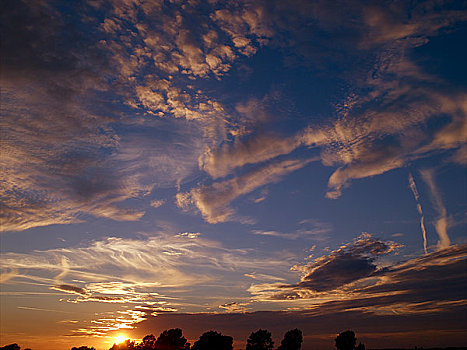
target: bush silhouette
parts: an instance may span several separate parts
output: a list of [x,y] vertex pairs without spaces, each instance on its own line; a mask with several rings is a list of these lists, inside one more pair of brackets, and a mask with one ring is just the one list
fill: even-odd
[[229,336],[222,335],[222,334],[215,331],[209,331],[201,335],[198,341],[195,342],[191,349],[192,350],[233,350],[233,338]]
[[301,330],[297,329],[293,329],[286,332],[280,346],[279,346],[277,350],[297,350],[301,349],[301,345],[303,341],[303,338]]
[[95,350],[95,348],[93,347],[83,346],[79,346],[81,347],[74,347],[70,350]]
[[246,350],[270,350],[273,348],[274,342],[273,342],[271,337],[271,333],[266,330],[259,329],[258,331],[251,333],[251,334],[247,340]]

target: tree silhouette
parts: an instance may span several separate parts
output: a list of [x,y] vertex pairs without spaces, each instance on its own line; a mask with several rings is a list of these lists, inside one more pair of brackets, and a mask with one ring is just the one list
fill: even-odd
[[135,343],[131,341],[129,340],[131,339],[127,339],[127,340],[118,344],[114,344],[109,350],[136,350],[137,348],[136,346],[135,348]]
[[301,330],[297,329],[293,329],[286,332],[280,346],[279,346],[277,350],[299,350],[301,349],[301,345],[303,341],[303,338]]
[[191,349],[192,350],[233,350],[233,338],[229,336],[221,335],[223,334],[213,331],[208,331],[201,335],[198,341],[195,342]]
[[93,347],[83,346],[79,346],[81,347],[74,347],[70,350],[95,350],[95,348]]
[[352,330],[348,330],[339,334],[335,339],[335,345],[338,350],[365,350],[365,345],[360,342],[358,346],[356,348],[357,337],[356,339],[355,334]]
[[270,350],[273,348],[274,342],[273,342],[271,337],[271,333],[266,330],[259,329],[258,331],[251,333],[250,337],[247,340],[246,350]]
[[365,350],[365,347],[363,343],[359,342],[359,344],[356,348],[355,346],[355,350]]
[[187,350],[190,348],[190,344],[186,342],[188,341],[182,335],[182,330],[178,328],[174,329],[166,330],[161,333],[155,343],[154,349],[159,350]]
[[156,339],[154,335],[150,334],[151,335],[146,335],[142,340],[138,347],[138,350],[151,350],[155,349],[155,347]]
[[20,346],[17,345],[19,344],[14,343],[12,344],[11,344],[1,347],[0,350],[20,350]]

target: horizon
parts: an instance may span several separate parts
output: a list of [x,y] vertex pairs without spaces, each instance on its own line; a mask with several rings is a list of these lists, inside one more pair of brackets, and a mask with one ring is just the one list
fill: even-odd
[[84,345],[107,350],[116,337],[137,339],[178,327],[191,342],[210,329],[232,337],[241,348],[250,333],[260,328],[270,330],[277,347],[285,332],[298,327],[304,334],[303,350],[334,347],[332,337],[347,329],[353,329],[368,349],[467,346],[467,63],[467,2],[453,0],[397,1],[323,0],[245,0],[228,2],[216,0],[4,0],[1,4],[1,85],[0,346],[14,343],[35,350],[64,349]]

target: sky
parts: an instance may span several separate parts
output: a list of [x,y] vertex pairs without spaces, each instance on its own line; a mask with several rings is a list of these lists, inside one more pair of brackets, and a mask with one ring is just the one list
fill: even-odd
[[84,344],[107,350],[118,335],[136,339],[178,326],[192,343],[204,332],[213,329],[234,337],[236,349],[242,347],[250,333],[260,328],[271,330],[277,346],[285,331],[298,327],[304,332],[303,349],[330,349],[336,334],[350,328],[367,347],[467,346],[467,199],[467,45],[467,5],[466,1],[253,0],[231,1],[205,0],[3,0],[0,5],[2,46],[1,63],[1,260],[0,345],[14,343],[35,349],[66,349]]

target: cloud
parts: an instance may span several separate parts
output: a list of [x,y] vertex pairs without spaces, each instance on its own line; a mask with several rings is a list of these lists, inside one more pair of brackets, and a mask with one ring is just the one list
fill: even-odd
[[163,205],[166,202],[163,200],[155,200],[151,201],[150,205],[155,208],[157,208]]
[[210,151],[204,155],[203,164],[203,169],[214,178],[223,177],[227,175],[234,169],[249,164],[254,164],[263,162],[277,157],[281,155],[288,154],[298,147],[300,141],[295,138],[285,139],[271,135],[261,135],[245,141],[238,141],[231,146],[225,144],[220,148],[214,152]]
[[199,209],[205,220],[211,223],[225,222],[232,218],[234,214],[234,210],[228,205],[238,197],[251,192],[260,187],[270,183],[278,182],[284,176],[293,171],[300,169],[316,159],[306,159],[304,160],[290,160],[276,161],[235,178],[220,182],[216,182],[211,185],[206,185],[193,189],[188,193],[179,193],[177,196],[177,202],[180,207],[184,208],[188,208],[190,204],[193,204]]
[[[59,292],[58,297],[71,304],[90,303],[113,304],[117,311],[97,314],[91,324],[80,324],[69,334],[75,336],[85,335],[106,336],[110,330],[130,329],[150,315],[157,315],[182,309],[196,311],[205,309],[208,304],[216,307],[230,295],[244,292],[245,285],[239,282],[246,271],[257,271],[258,276],[285,273],[287,264],[293,257],[286,257],[273,253],[264,254],[252,248],[225,249],[219,242],[205,239],[199,233],[183,232],[175,235],[159,233],[140,239],[129,239],[112,237],[95,241],[83,246],[43,250],[37,250],[27,253],[3,252],[0,264],[2,271],[16,271],[6,283],[13,284],[32,284],[35,288],[52,289]],[[57,284],[55,276],[64,270],[60,263],[65,258],[67,262],[67,274],[62,277],[63,283]],[[212,296],[205,293],[206,287],[220,291],[218,298],[213,304]],[[239,307],[245,306],[242,301]]]
[[287,239],[294,239],[312,237],[316,239],[331,232],[333,228],[329,224],[310,219],[308,220],[304,220],[300,222],[301,226],[305,226],[305,227],[289,233],[285,233],[276,231],[258,230],[253,230],[252,233],[256,235],[269,236],[282,238]]
[[[124,310],[114,311],[106,313],[104,317],[98,318],[91,320],[89,327],[85,325],[79,328],[72,330],[68,336],[77,337],[89,336],[96,337],[103,337],[107,338],[109,337],[108,333],[114,331],[118,331],[123,329],[127,331],[134,328],[139,323],[145,320],[152,312],[158,308],[145,307],[147,308],[141,309],[136,308]],[[96,313],[97,317],[100,314]]]
[[401,41],[424,42],[425,36],[432,35],[436,35],[439,30],[452,24],[453,22],[465,19],[466,17],[465,11],[451,8],[442,4],[440,11],[427,12],[427,4],[418,4],[412,8],[412,15],[410,19],[403,18],[400,13],[404,10],[400,4],[394,4],[391,6],[377,6],[372,4],[364,7],[364,17],[367,27],[366,39],[361,44],[365,46],[378,45]]
[[[216,242],[202,238],[199,233],[186,233],[174,235],[156,234],[145,239],[127,239],[112,237],[96,241],[84,247],[53,249],[28,253],[16,253],[8,252],[2,253],[1,271],[16,271],[14,276],[10,276],[8,283],[23,281],[40,282],[41,286],[79,296],[69,302],[86,302],[127,303],[141,305],[156,303],[160,306],[171,307],[173,303],[178,304],[202,305],[206,296],[197,292],[199,287],[207,285],[224,287],[231,284],[233,276],[242,276],[247,271],[255,270],[259,273],[269,274],[280,266],[285,267],[284,263],[288,258],[277,256],[263,256],[253,249],[228,249]],[[65,258],[68,264],[67,275],[62,277],[63,282],[57,284],[55,277],[64,268],[59,264]],[[215,278],[220,272],[226,279]],[[78,280],[79,284],[69,283]],[[241,288],[241,286],[232,286],[232,288]],[[171,304],[158,304],[163,302]]]
[[[461,93],[452,94],[448,88],[439,89],[435,85],[447,85],[441,78],[426,73],[401,52],[428,43],[430,35],[437,35],[441,28],[447,28],[466,17],[465,12],[452,10],[443,7],[439,13],[427,12],[422,5],[413,6],[414,16],[406,23],[400,23],[400,14],[403,10],[399,4],[393,4],[389,9],[359,4],[354,8],[364,11],[363,25],[359,27],[346,25],[354,40],[359,41],[359,53],[354,52],[356,47],[346,47],[345,57],[355,54],[364,56],[368,53],[376,54],[376,60],[368,73],[368,78],[353,82],[356,88],[344,100],[343,104],[336,111],[341,117],[335,122],[311,125],[292,136],[280,136],[257,133],[252,136],[247,132],[216,149],[209,149],[202,160],[203,169],[214,178],[223,177],[242,166],[264,162],[292,152],[301,147],[320,148],[323,165],[339,167],[329,178],[327,197],[335,199],[341,196],[342,190],[354,180],[379,175],[404,166],[409,161],[459,147],[465,142],[465,96]],[[299,21],[307,16],[313,17],[313,13],[320,13],[320,18],[316,19],[320,29],[332,32],[333,37],[343,35],[330,25],[353,13],[354,9],[342,4],[346,11],[330,13],[322,3],[314,6],[299,6],[281,10]],[[446,125],[433,132],[423,132],[421,126],[433,119],[449,119]],[[279,5],[273,4],[264,14],[274,19],[278,26],[284,25],[279,14]],[[266,123],[260,105],[255,107],[258,123]],[[237,17],[228,17],[231,26],[240,27],[243,22]],[[248,104],[238,111],[245,113],[246,126],[250,118]],[[464,163],[460,149],[452,159],[457,162]],[[294,52],[295,41],[283,43]],[[294,27],[289,25],[288,30],[293,31]]]
[[303,274],[300,283],[287,285],[275,283],[252,284],[249,290],[256,302],[279,302],[282,307],[288,306],[302,310],[315,317],[336,312],[361,312],[367,315],[414,315],[432,315],[448,312],[467,305],[467,301],[461,291],[465,289],[465,273],[467,253],[467,245],[456,245],[401,262],[392,262],[378,263],[378,259],[401,246],[395,243],[378,241],[369,236],[363,236],[325,256],[315,259],[311,264],[293,266]]
[[[466,95],[461,91],[453,93],[449,84],[440,78],[426,73],[411,59],[410,52],[465,18],[465,12],[441,5],[436,12],[422,4],[411,4],[411,17],[401,21],[402,5],[397,2],[388,7],[372,5],[340,3],[338,12],[333,6],[319,2],[311,4],[300,2],[285,5],[279,2],[247,1],[242,5],[190,2],[181,6],[143,0],[137,2],[93,1],[81,6],[69,4],[63,8],[56,3],[8,1],[2,16],[4,43],[2,86],[3,129],[8,131],[2,146],[2,204],[2,230],[22,230],[38,226],[79,222],[87,215],[118,220],[140,220],[150,203],[138,208],[125,206],[129,199],[140,198],[159,186],[167,186],[197,174],[197,166],[214,179],[227,177],[247,166],[267,167],[300,148],[321,152],[322,165],[336,167],[328,182],[327,198],[338,198],[352,181],[381,174],[402,167],[410,161],[437,153],[450,152],[450,161],[465,164]],[[303,65],[322,72],[331,62],[352,71],[358,66],[358,79],[350,73],[338,78],[353,87],[336,107],[337,120],[320,122],[314,117],[300,130],[277,133],[284,120],[299,118],[289,108],[290,102],[272,91],[262,99],[250,96],[227,101],[221,94],[212,94],[211,84],[222,80],[266,45]],[[213,195],[195,187],[191,198],[209,221],[223,221],[234,214],[228,202],[209,205]],[[147,135],[139,138],[133,134],[142,124],[154,131],[162,126],[154,120],[160,117],[180,133],[165,143]],[[76,14],[72,22],[63,12]],[[102,18],[95,16],[96,10],[103,14]],[[361,67],[362,61],[372,62]]]
[[422,230],[423,245],[425,254],[427,254],[427,243],[426,230],[424,224],[424,218],[422,209],[419,198],[419,194],[413,177],[411,173],[409,175],[409,186],[413,194],[417,204],[417,210],[419,213],[421,217],[420,222],[421,232]]
[[64,284],[60,285],[57,285],[50,288],[52,289],[65,292],[66,293],[76,294],[84,296],[88,296],[89,295],[88,291],[84,288],[76,286]]
[[219,308],[224,309],[227,311],[225,312],[234,313],[243,313],[247,311],[247,309],[245,306],[249,305],[246,303],[230,302],[232,303],[228,303],[220,305],[219,304]]
[[377,271],[377,265],[375,265],[375,259],[380,256],[388,254],[402,246],[393,242],[384,242],[375,239],[368,234],[363,234],[350,244],[345,245],[326,256],[316,259],[310,264],[303,266],[298,265],[293,267],[303,273],[301,280],[298,284],[287,288],[307,289],[319,292],[330,291],[363,278],[368,277]]
[[420,171],[422,178],[428,186],[431,192],[431,196],[433,204],[439,216],[435,224],[435,228],[439,238],[438,245],[437,243],[438,249],[443,249],[449,247],[450,241],[447,231],[448,224],[447,211],[444,205],[442,200],[441,195],[434,181],[434,175],[433,171],[429,169],[425,169]]

